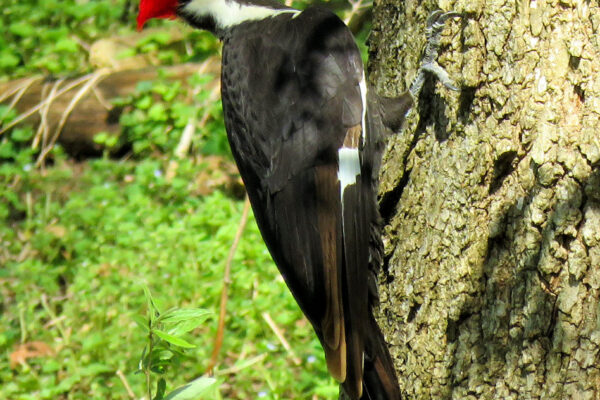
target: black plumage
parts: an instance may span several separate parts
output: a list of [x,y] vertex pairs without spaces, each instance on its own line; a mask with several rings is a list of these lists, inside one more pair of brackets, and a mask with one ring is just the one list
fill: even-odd
[[351,32],[335,14],[323,8],[312,7],[302,12],[288,8],[272,0],[141,0],[138,28],[150,18],[181,17],[194,27],[211,31],[223,41],[222,70],[222,99],[226,128],[232,151],[245,184],[259,228],[273,258],[299,305],[311,323],[324,348],[329,372],[342,384],[341,397],[353,400],[365,399],[398,400],[400,393],[393,364],[383,337],[372,315],[372,307],[377,301],[377,275],[382,259],[381,227],[376,197],[378,172],[386,134],[399,126],[413,100],[408,93],[396,99],[386,99],[367,92],[361,57]]
[[[329,370],[343,385],[345,391],[351,399],[396,399],[400,397],[391,359],[382,336],[371,314],[377,270],[381,256],[376,197],[376,170],[380,161],[374,162],[382,148],[366,150],[364,146],[382,144],[382,138],[373,137],[362,140],[363,100],[359,83],[364,75],[359,51],[349,30],[332,12],[319,8],[310,8],[298,15],[281,14],[264,21],[246,22],[226,32],[223,37],[222,97],[226,126],[233,153],[245,183],[260,230],[275,261],[301,308],[312,324],[324,347]],[[355,181],[340,194],[338,151],[343,146],[362,151],[361,170]],[[370,371],[362,398],[363,353],[365,370]]]

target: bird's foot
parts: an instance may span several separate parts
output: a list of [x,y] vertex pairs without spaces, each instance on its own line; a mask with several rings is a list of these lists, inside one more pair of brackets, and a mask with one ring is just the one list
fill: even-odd
[[410,88],[410,92],[413,98],[417,99],[422,89],[427,72],[432,74],[437,77],[444,86],[453,91],[458,91],[459,89],[445,70],[436,61],[438,54],[440,43],[441,34],[445,25],[446,21],[452,18],[461,17],[461,14],[454,12],[444,12],[439,9],[431,13],[427,21],[426,33],[427,37],[427,44],[425,49],[423,58],[416,77],[413,81]]

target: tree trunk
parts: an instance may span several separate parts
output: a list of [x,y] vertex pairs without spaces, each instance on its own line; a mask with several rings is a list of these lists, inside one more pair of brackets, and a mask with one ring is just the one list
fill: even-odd
[[393,95],[405,90],[415,73],[425,41],[425,23],[428,13],[438,7],[465,13],[463,20],[447,23],[438,61],[461,86],[461,93],[452,92],[433,82],[425,89],[403,132],[391,139],[384,160],[380,196],[386,236],[386,269],[380,289],[381,302],[379,319],[394,356],[401,388],[407,399],[600,399],[600,7],[596,1],[571,0],[439,2],[426,1],[382,0],[375,6],[370,48],[370,79],[382,95]]

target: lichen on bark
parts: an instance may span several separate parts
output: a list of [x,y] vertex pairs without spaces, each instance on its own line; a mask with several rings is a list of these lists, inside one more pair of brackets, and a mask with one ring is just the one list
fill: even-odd
[[381,0],[375,4],[370,49],[369,78],[381,94],[394,95],[404,91],[414,76],[425,40],[424,26],[428,13],[437,8],[464,13],[463,20],[447,23],[438,62],[460,83],[461,93],[450,92],[438,83],[428,83],[402,133],[390,139],[381,176],[381,208],[385,220],[386,266],[380,290],[381,302],[379,319],[395,360],[402,391],[408,399],[600,399],[600,5],[584,0],[538,1],[423,1]]

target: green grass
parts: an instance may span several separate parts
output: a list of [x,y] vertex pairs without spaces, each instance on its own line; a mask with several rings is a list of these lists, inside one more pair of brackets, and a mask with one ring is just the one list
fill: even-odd
[[[122,133],[117,137],[100,132],[94,139],[108,150],[103,158],[75,162],[57,145],[41,169],[34,166],[40,150],[30,148],[37,127],[20,125],[0,136],[0,399],[14,400],[45,399],[129,399],[124,379],[139,400],[147,393],[146,378],[139,368],[149,333],[135,322],[150,315],[143,288],[148,286],[160,310],[198,308],[210,311],[209,319],[182,337],[196,346],[171,360],[164,376],[169,391],[204,374],[213,350],[225,260],[241,218],[243,201],[226,190],[207,190],[205,176],[220,173],[199,155],[218,155],[231,163],[219,101],[211,100],[205,87],[211,76],[193,76],[186,85],[174,84],[166,77],[139,84],[135,93],[112,101],[125,110],[121,118]],[[251,216],[232,264],[224,341],[216,372],[216,388],[202,399],[310,399],[337,398],[338,386],[327,374],[322,348],[282,280],[263,243],[255,223]],[[0,81],[34,75],[69,77],[90,72],[86,46],[103,37],[129,35],[134,31],[136,8],[124,14],[125,0],[5,0],[0,15]],[[163,65],[202,60],[218,51],[217,41],[205,33],[185,29],[184,46],[165,46],[167,33],[158,32],[141,40],[129,53],[149,53]],[[175,176],[168,180],[165,174],[183,130],[190,119],[202,120],[204,115],[210,115],[192,141],[192,158],[180,161]],[[297,366],[264,319],[262,313],[269,313],[301,361]],[[0,127],[18,116],[5,104],[0,106]],[[129,150],[123,159],[110,159],[108,151],[128,144]],[[174,21],[150,21],[149,26],[161,27]],[[31,354],[23,353],[23,346],[37,343]],[[300,0],[293,5],[303,9],[308,0]]]
[[[212,311],[213,316],[186,338],[198,347],[187,351],[179,366],[166,377],[170,389],[203,374],[213,347],[225,259],[241,217],[242,202],[218,191],[206,196],[197,196],[200,184],[194,178],[202,167],[185,161],[170,184],[163,176],[165,165],[159,161],[121,162],[100,159],[81,165],[62,162],[43,173],[32,171],[22,184],[26,191],[22,194],[28,206],[22,219],[5,222],[0,228],[3,267],[0,271],[0,399],[45,399],[126,398],[126,390],[115,372],[121,369],[139,399],[145,391],[143,375],[136,373],[141,353],[146,341],[145,332],[135,324],[135,316],[146,314],[146,304],[141,286],[147,285],[162,307],[198,307]],[[321,349],[280,277],[263,244],[254,220],[250,219],[234,258],[225,336],[219,369],[241,367],[235,373],[218,377],[221,398],[242,399],[256,398],[260,392],[266,399],[309,398],[314,394],[332,395],[338,390],[326,373]],[[56,353],[27,359],[25,364],[10,368],[9,359],[18,343],[40,341],[49,345]],[[296,367],[261,315],[268,312],[283,330],[303,363]],[[244,368],[243,364],[257,357],[259,361]]]

